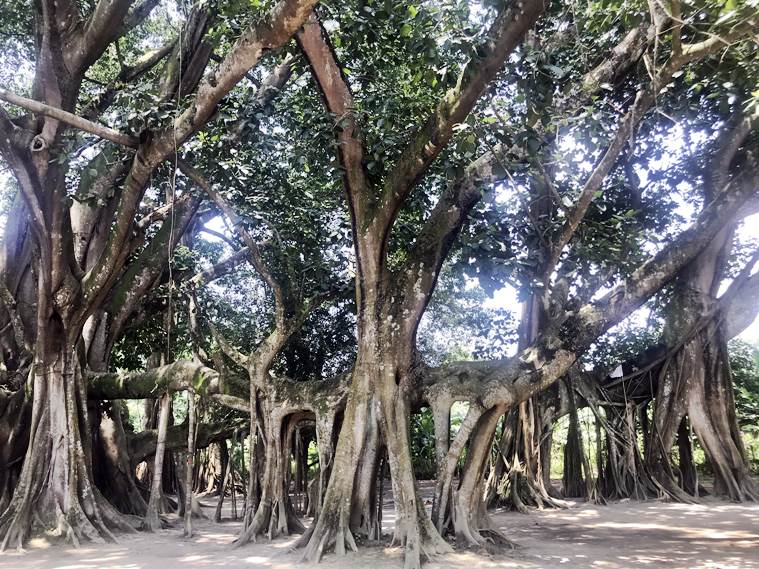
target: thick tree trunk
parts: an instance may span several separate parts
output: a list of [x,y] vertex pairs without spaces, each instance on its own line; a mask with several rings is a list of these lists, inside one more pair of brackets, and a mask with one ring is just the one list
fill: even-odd
[[350,528],[354,535],[363,537],[372,540],[379,540],[381,536],[381,526],[377,514],[377,504],[379,500],[377,483],[380,459],[384,450],[383,443],[378,422],[374,416],[369,422],[364,451],[361,463],[356,474],[356,485],[355,498],[352,504],[352,510]]
[[512,546],[511,541],[494,529],[488,515],[484,495],[484,474],[499,420],[507,411],[507,406],[499,405],[488,410],[480,416],[471,434],[469,447],[462,477],[458,489],[454,491],[453,520],[453,528],[457,542],[465,546],[480,548],[491,544]]
[[[420,567],[422,554],[430,556],[451,550],[431,522],[418,495],[411,461],[408,394],[404,392],[406,370],[398,365],[402,359],[389,342],[378,348],[379,342],[369,340],[380,337],[375,328],[359,335],[366,340],[360,344],[358,357],[354,368],[342,426],[336,449],[333,468],[319,517],[300,543],[307,543],[304,556],[307,560],[318,561],[326,548],[334,547],[336,553],[343,555],[346,549],[356,550],[355,538],[351,529],[351,521],[361,483],[357,473],[364,467],[376,477],[376,467],[371,468],[377,456],[372,442],[378,424],[386,444],[393,488],[396,519],[394,542],[405,547],[405,563],[408,568]],[[379,421],[374,411],[379,410]]]
[[[655,401],[654,422],[650,443],[650,463],[657,479],[664,488],[677,499],[689,502],[690,496],[678,486],[674,469],[669,460],[669,453],[683,417],[687,414],[689,422],[714,470],[715,478],[714,492],[738,501],[759,499],[759,492],[750,477],[740,431],[736,417],[727,349],[727,341],[721,323],[712,318],[709,324],[694,334],[692,330],[701,318],[713,312],[719,287],[724,276],[725,261],[732,242],[733,226],[728,224],[714,238],[707,248],[682,271],[675,301],[670,306],[665,335],[669,345],[674,346],[684,343],[665,365]],[[699,489],[692,481],[685,479],[695,492]]]
[[355,482],[371,421],[376,421],[372,412],[369,374],[363,372],[360,353],[354,368],[342,424],[338,438],[331,470],[320,513],[298,544],[305,547],[304,559],[318,563],[326,549],[333,547],[337,555],[344,555],[347,548],[353,551],[357,550],[354,537],[350,529],[350,525]]
[[[420,565],[420,557],[423,553],[428,558],[451,550],[433,524],[425,510],[424,505],[419,495],[414,474],[411,456],[409,428],[410,409],[407,395],[403,393],[401,386],[406,383],[400,375],[404,372],[396,368],[391,376],[385,375],[379,392],[380,412],[380,421],[387,447],[387,454],[391,477],[396,515],[395,529],[392,542],[405,546],[406,567],[416,567]],[[393,369],[390,361],[385,361],[385,368]]]
[[260,500],[252,518],[244,520],[242,530],[236,541],[237,546],[252,541],[256,541],[259,536],[266,535],[271,539],[282,534],[288,535],[303,532],[304,528],[294,511],[290,499],[287,484],[290,465],[290,446],[293,427],[291,417],[283,417],[279,411],[273,408],[270,399],[265,400],[266,417],[266,454],[263,477],[261,483]]
[[8,507],[0,517],[0,533],[2,550],[10,546],[21,548],[25,540],[32,532],[39,531],[61,536],[76,545],[83,541],[113,541],[112,529],[131,531],[132,527],[102,496],[93,483],[92,470],[88,451],[91,447],[90,434],[86,409],[86,390],[73,343],[65,344],[63,330],[38,331],[38,342],[51,338],[46,350],[38,350],[47,357],[37,357],[34,364],[33,381],[33,403],[29,446],[13,497]]
[[735,501],[759,500],[759,490],[751,478],[741,434],[736,417],[731,374],[728,360],[727,343],[720,327],[716,324],[712,324],[702,331],[684,351],[688,356],[699,356],[691,372],[687,400],[687,410],[690,424],[707,456],[715,475],[714,494],[725,496]]

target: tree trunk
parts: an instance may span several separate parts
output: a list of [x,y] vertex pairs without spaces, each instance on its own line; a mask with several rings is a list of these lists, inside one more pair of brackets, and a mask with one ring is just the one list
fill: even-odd
[[230,471],[229,464],[230,463],[226,440],[219,443],[220,459],[221,468],[220,472],[219,497],[215,511],[214,521],[219,524],[222,520],[222,511],[225,494],[229,484]]
[[15,392],[7,395],[0,391],[0,440],[5,441],[0,450],[0,512],[4,512],[11,501],[18,478],[22,469],[24,456],[28,449],[30,417],[32,405],[23,387]]
[[719,324],[709,324],[685,351],[690,356],[699,356],[691,373],[687,401],[687,408],[690,424],[708,458],[715,475],[714,494],[725,496],[735,501],[759,500],[759,490],[751,478],[735,409],[731,373],[728,360],[727,342]]
[[184,525],[183,537],[192,537],[193,533],[192,523],[193,503],[193,463],[195,452],[196,424],[195,415],[196,406],[195,395],[193,391],[188,391],[188,432],[187,455],[185,466],[186,472],[185,483],[184,488],[185,492]]
[[100,477],[96,476],[96,482],[106,498],[121,512],[142,517],[146,514],[147,504],[136,484],[133,470],[127,451],[127,443],[122,421],[123,401],[112,401],[109,409],[102,413],[98,427],[98,437],[96,443],[96,456],[100,466]]
[[507,538],[494,529],[487,513],[484,495],[484,474],[499,420],[507,410],[506,405],[499,405],[484,412],[479,418],[471,434],[469,447],[462,477],[458,489],[454,492],[453,519],[453,527],[457,542],[464,546],[475,547],[483,547],[490,543],[501,545],[513,545]]
[[687,414],[689,422],[714,470],[715,478],[714,492],[736,501],[759,499],[759,491],[751,479],[735,411],[726,339],[721,323],[712,318],[709,323],[694,334],[692,330],[701,318],[713,313],[720,284],[724,276],[725,263],[732,241],[734,226],[730,224],[724,227],[714,238],[707,248],[682,271],[675,299],[669,307],[665,338],[670,346],[678,346],[684,342],[666,364],[659,383],[654,410],[654,423],[651,435],[651,463],[658,481],[676,499],[690,501],[688,494],[679,488],[668,456],[683,416]]
[[303,532],[304,528],[295,514],[290,501],[287,485],[290,453],[290,447],[292,428],[289,418],[282,417],[278,410],[272,408],[271,399],[265,399],[266,416],[266,455],[259,503],[252,518],[244,518],[242,531],[236,541],[237,546],[252,541],[256,541],[259,536],[267,534],[270,540],[281,534],[287,535]]
[[132,527],[102,496],[93,483],[91,463],[88,452],[91,447],[89,423],[86,411],[86,390],[73,342],[66,344],[63,329],[38,330],[39,353],[44,354],[35,358],[33,377],[33,402],[29,446],[12,500],[0,519],[1,548],[20,547],[32,531],[48,532],[62,537],[76,545],[85,540],[98,542],[115,540],[111,530],[133,531]]
[[[334,546],[336,554],[343,555],[346,549],[357,550],[351,527],[351,519],[360,483],[357,476],[363,464],[368,466],[367,454],[376,458],[370,443],[378,423],[386,444],[393,488],[396,520],[393,542],[405,546],[405,565],[410,568],[419,567],[422,552],[428,557],[451,549],[432,524],[418,495],[411,460],[409,425],[410,411],[407,394],[402,388],[407,381],[399,352],[388,342],[379,347],[377,328],[360,332],[362,340],[354,369],[342,426],[336,449],[333,468],[319,517],[300,543],[307,543],[304,556],[307,560],[318,561],[327,547]],[[373,412],[379,410],[379,422]]]
[[170,409],[171,397],[170,393],[164,393],[160,399],[160,407],[158,425],[158,438],[153,468],[151,490],[147,511],[144,519],[143,528],[149,531],[155,531],[161,528],[161,522],[159,514],[164,513],[161,504],[163,497],[163,469],[165,454],[166,433],[168,426]]
[[698,497],[698,480],[696,468],[694,460],[690,435],[690,429],[688,423],[687,418],[684,418],[679,427],[677,437],[679,474],[680,484],[684,491],[691,495]]
[[587,497],[586,492],[586,482],[583,475],[584,452],[581,437],[582,437],[576,405],[574,403],[574,396],[570,392],[569,426],[567,434],[567,440],[564,450],[563,493],[565,497]]

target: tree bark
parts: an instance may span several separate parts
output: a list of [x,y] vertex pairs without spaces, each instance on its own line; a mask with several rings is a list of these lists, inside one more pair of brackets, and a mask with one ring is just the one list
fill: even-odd
[[143,528],[151,532],[162,528],[159,514],[164,513],[162,505],[163,495],[163,469],[165,458],[166,435],[171,409],[171,396],[168,392],[160,396],[160,401],[158,425],[158,438],[155,455],[150,496],[143,524]]
[[[47,531],[77,545],[83,541],[114,541],[112,530],[134,531],[133,527],[104,499],[92,481],[91,458],[88,454],[91,445],[86,406],[86,390],[74,345],[66,342],[63,330],[38,330],[38,340],[46,349],[38,349],[33,372],[33,404],[29,444],[23,466],[11,502],[0,518],[0,550],[10,546],[21,548],[25,539],[35,530]],[[53,435],[59,435],[59,442],[53,445]]]

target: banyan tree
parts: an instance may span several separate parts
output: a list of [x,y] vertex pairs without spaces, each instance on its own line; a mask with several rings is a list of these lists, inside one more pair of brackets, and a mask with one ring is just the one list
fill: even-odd
[[[562,3],[539,0],[484,2],[142,0],[12,0],[0,6],[0,174],[3,185],[3,231],[0,282],[0,545],[19,548],[36,533],[51,532],[73,542],[115,540],[120,532],[160,529],[169,510],[180,509],[190,536],[199,492],[214,492],[243,518],[237,545],[296,532],[306,561],[382,538],[384,498],[392,493],[395,543],[404,547],[406,568],[456,548],[510,544],[490,523],[488,508],[564,507],[567,497],[696,500],[706,491],[738,501],[757,500],[736,406],[729,340],[751,324],[759,310],[759,248],[740,231],[743,219],[759,211],[758,7],[755,1]],[[550,479],[557,424],[568,424],[561,486]],[[424,444],[435,482],[431,501],[419,494],[419,444]],[[702,449],[714,481],[707,491],[695,472],[694,445]],[[580,415],[596,423],[594,448],[584,443]],[[484,298],[515,290],[514,301],[495,310]],[[414,420],[431,416],[431,437],[420,442]],[[452,405],[465,411],[453,430]]]

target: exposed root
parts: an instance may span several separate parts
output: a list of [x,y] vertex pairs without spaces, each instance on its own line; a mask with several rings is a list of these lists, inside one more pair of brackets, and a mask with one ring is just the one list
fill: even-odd
[[320,531],[319,522],[317,522],[311,537],[308,542],[303,553],[302,560],[311,563],[318,563],[327,549],[334,548],[335,555],[344,556],[348,550],[356,552],[357,548],[356,542],[347,524],[343,523],[338,524],[332,527],[327,527],[325,523]]

